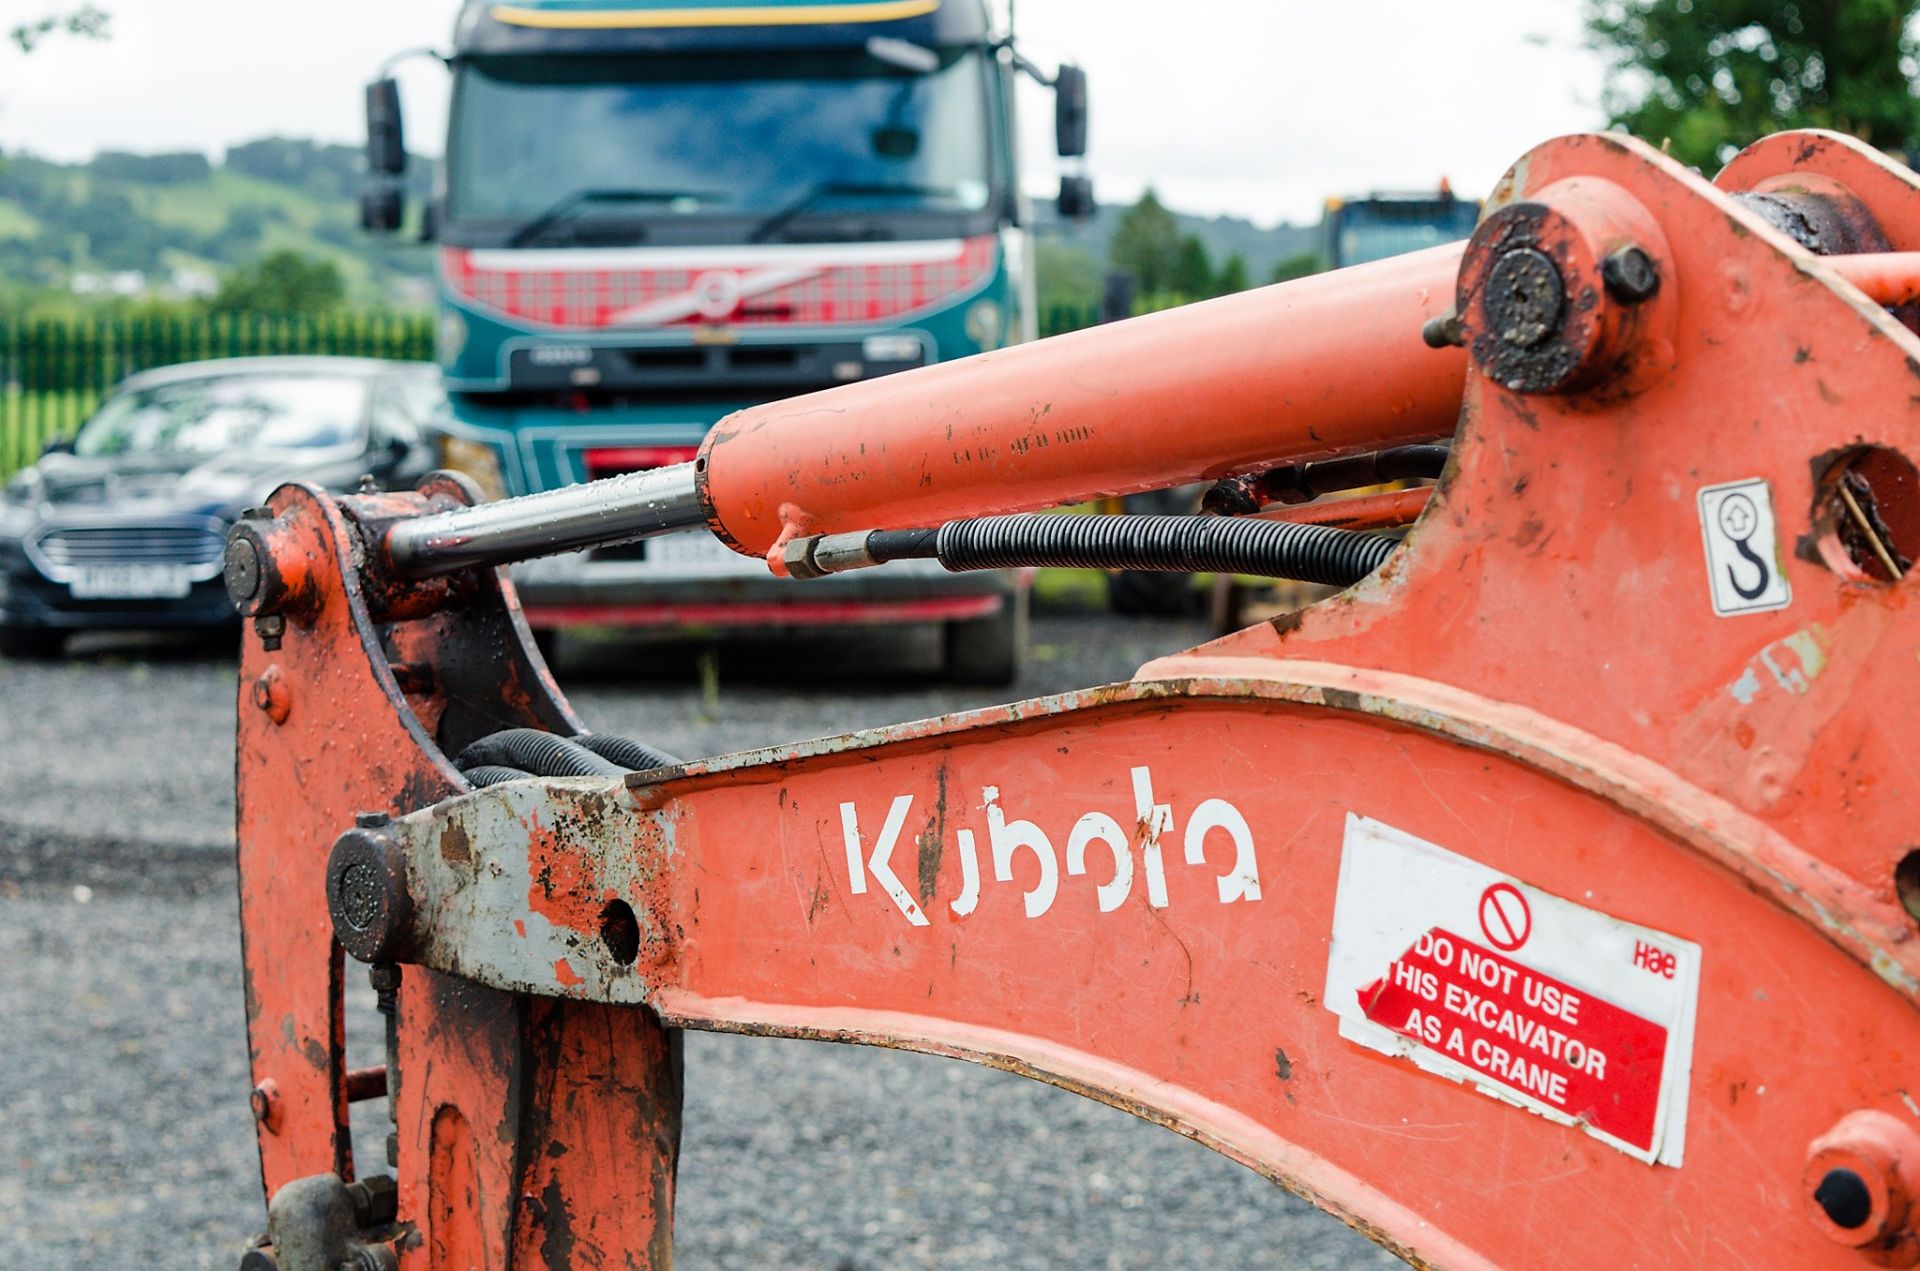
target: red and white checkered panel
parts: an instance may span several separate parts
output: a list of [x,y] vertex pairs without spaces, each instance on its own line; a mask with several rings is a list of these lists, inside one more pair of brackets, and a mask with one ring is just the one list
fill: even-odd
[[[709,259],[690,260],[687,249],[597,249],[519,252],[443,248],[440,268],[451,292],[485,309],[524,323],[575,329],[634,328],[721,323],[732,325],[866,324],[895,319],[981,284],[997,265],[998,238],[988,236],[921,244],[875,244],[871,250],[884,259],[859,262],[862,245],[823,245],[820,262],[809,262],[802,245],[784,245],[762,257],[754,248],[713,250]],[[716,313],[712,295],[739,293],[731,308]],[[607,264],[592,268],[597,256]],[[693,297],[708,296],[703,307]]]

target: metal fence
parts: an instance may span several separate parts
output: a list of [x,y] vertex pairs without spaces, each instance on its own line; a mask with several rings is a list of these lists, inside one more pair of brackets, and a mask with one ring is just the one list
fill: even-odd
[[0,480],[34,460],[50,439],[70,435],[113,385],[133,372],[207,358],[316,354],[430,361],[434,355],[431,316],[345,313],[321,317],[276,317],[248,314],[189,317],[0,321]]
[[[342,313],[323,317],[287,318],[249,314],[185,317],[0,321],[0,481],[35,460],[50,439],[71,435],[113,385],[136,371],[208,358],[311,354],[413,360],[433,359],[433,321],[428,315]],[[1041,313],[1041,335],[1052,335],[1097,324],[1101,314],[1093,306],[1050,305]],[[1154,298],[1136,309],[1162,308],[1178,299]]]

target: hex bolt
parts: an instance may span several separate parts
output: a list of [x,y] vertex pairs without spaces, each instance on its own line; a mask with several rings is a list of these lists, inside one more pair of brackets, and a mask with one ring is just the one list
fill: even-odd
[[283,1121],[283,1101],[277,1084],[272,1078],[265,1078],[250,1092],[249,1103],[254,1119],[270,1133],[277,1134]]
[[388,1175],[375,1175],[348,1185],[347,1190],[356,1225],[364,1229],[380,1227],[394,1221],[398,1212],[397,1180]]
[[291,690],[281,669],[277,664],[272,664],[256,679],[251,687],[251,696],[255,706],[266,714],[275,725],[283,724],[290,714],[291,700]]
[[254,630],[262,641],[263,648],[267,651],[278,651],[281,647],[286,624],[283,615],[258,615],[254,620]]
[[390,824],[392,819],[390,814],[384,811],[362,811],[355,814],[355,827],[366,829],[375,829],[384,827]]
[[279,1265],[272,1249],[263,1247],[250,1250],[243,1254],[238,1271],[278,1271]]
[[1483,300],[1491,326],[1502,342],[1516,349],[1530,349],[1546,341],[1560,325],[1565,305],[1565,285],[1558,268],[1550,256],[1534,247],[1515,247],[1502,254],[1488,273]]
[[1464,347],[1467,342],[1467,336],[1458,311],[1450,307],[1447,312],[1430,318],[1422,325],[1422,340],[1429,348]]
[[337,1264],[336,1271],[397,1271],[398,1259],[389,1245],[363,1245],[356,1249],[350,1257]]
[[1643,303],[1657,295],[1661,280],[1653,261],[1645,251],[1636,245],[1629,245],[1618,249],[1605,258],[1601,266],[1602,280],[1608,295],[1620,303],[1631,306]]

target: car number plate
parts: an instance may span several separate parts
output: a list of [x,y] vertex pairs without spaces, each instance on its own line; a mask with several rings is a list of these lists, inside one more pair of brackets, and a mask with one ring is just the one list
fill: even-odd
[[708,532],[690,532],[667,535],[647,541],[645,561],[651,565],[678,567],[705,567],[719,570],[745,572],[764,572],[767,566],[757,558],[744,556],[735,552]]
[[185,567],[176,565],[144,564],[86,566],[79,568],[68,581],[71,592],[76,599],[145,599],[186,597],[192,585]]

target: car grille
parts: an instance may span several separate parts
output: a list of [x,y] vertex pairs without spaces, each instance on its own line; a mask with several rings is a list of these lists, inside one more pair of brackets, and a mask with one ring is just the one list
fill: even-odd
[[222,561],[225,538],[216,526],[205,523],[187,525],[142,525],[67,527],[48,530],[34,543],[39,555],[49,564],[62,568],[102,564],[169,564],[206,567]]

